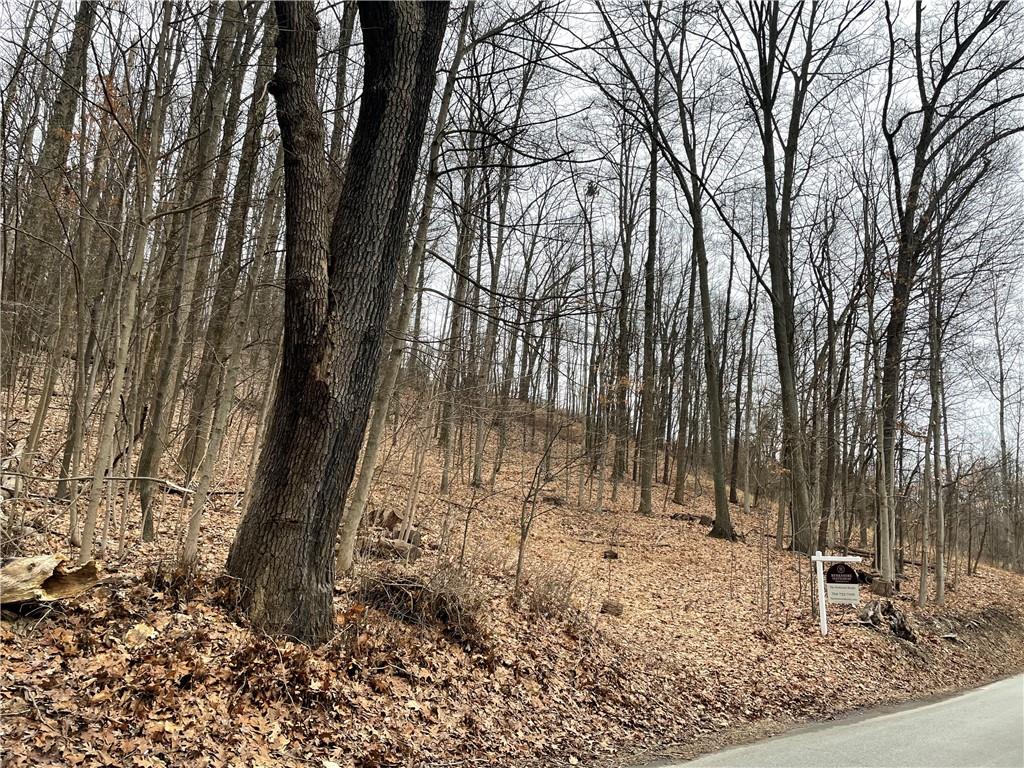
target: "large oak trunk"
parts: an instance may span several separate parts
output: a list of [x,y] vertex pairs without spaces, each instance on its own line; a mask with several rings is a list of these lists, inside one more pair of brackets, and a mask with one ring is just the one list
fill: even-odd
[[317,20],[311,3],[278,2],[278,68],[272,83],[285,152],[286,250],[285,328],[282,365],[274,405],[246,511],[229,554],[226,570],[241,581],[243,604],[256,627],[311,643],[323,642],[333,634],[334,543],[346,493],[354,471],[372,397],[384,329],[447,13],[447,3],[360,3],[360,20],[364,35],[365,75],[360,111],[329,243],[326,237],[326,166],[323,154],[324,125],[315,87]]

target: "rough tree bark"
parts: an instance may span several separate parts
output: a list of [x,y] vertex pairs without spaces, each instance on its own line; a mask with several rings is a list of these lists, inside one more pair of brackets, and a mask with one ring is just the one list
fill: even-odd
[[283,356],[275,401],[248,505],[227,559],[227,572],[240,580],[242,604],[256,627],[316,645],[333,635],[334,544],[347,490],[352,479],[367,420],[410,201],[448,9],[448,3],[359,3],[360,24],[364,32],[365,73],[361,105],[329,243],[326,238],[324,122],[316,88],[317,20],[312,3],[276,2],[279,29],[277,70],[271,83],[285,152],[286,293]]

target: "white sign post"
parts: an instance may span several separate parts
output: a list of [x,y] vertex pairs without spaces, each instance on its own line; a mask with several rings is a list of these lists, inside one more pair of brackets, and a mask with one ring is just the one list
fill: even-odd
[[[816,550],[816,554],[810,558],[815,564],[817,584],[819,615],[819,623],[822,636],[827,635],[828,631],[826,604],[826,587],[823,563],[848,563],[861,562],[862,558],[858,556],[827,556]],[[859,586],[855,583],[851,585],[843,584],[829,585],[830,593],[828,598],[835,602],[851,603],[855,604],[859,599]]]

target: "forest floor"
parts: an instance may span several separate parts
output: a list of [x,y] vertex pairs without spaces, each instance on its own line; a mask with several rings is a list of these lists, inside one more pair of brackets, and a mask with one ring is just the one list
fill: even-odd
[[[458,485],[449,499],[436,494],[441,469],[428,457],[418,512],[426,553],[413,565],[372,558],[336,587],[339,632],[333,641],[315,650],[251,632],[233,606],[233,586],[219,575],[241,510],[237,494],[217,495],[203,530],[201,570],[187,577],[174,569],[181,497],[163,497],[158,541],[142,544],[131,527],[124,556],[106,558],[103,583],[83,595],[26,615],[3,615],[0,726],[4,765],[17,766],[529,766],[642,764],[667,755],[688,755],[808,719],[826,719],[855,709],[968,687],[1024,669],[1024,578],[982,565],[977,576],[952,578],[945,608],[916,608],[917,570],[908,566],[904,592],[893,599],[918,635],[915,644],[857,622],[854,608],[830,607],[830,634],[822,638],[811,610],[808,561],[777,550],[765,534],[774,523],[774,504],[748,514],[733,506],[734,524],[744,539],[735,543],[709,538],[705,524],[671,519],[673,513],[711,514],[709,498],[692,492],[684,508],[670,502],[664,485],[655,487],[655,515],[637,515],[633,484],[624,482],[614,502],[607,482],[603,510],[577,506],[577,486],[558,475],[542,489],[539,514],[530,536],[521,599],[512,604],[520,512],[537,454],[511,450],[493,493]],[[67,553],[67,506],[32,497],[20,503],[31,528],[17,543],[22,554]],[[404,508],[411,460],[396,449],[375,489],[376,510]],[[221,488],[237,489],[243,480],[231,461]],[[621,604],[620,616],[599,612],[609,598]],[[434,601],[418,599],[421,584],[433,590]]]

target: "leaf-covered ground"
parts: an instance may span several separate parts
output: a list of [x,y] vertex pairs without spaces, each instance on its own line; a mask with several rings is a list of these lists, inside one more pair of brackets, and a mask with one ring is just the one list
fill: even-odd
[[[181,515],[179,496],[163,498],[158,541],[142,545],[130,526],[124,556],[108,555],[105,582],[83,597],[3,621],[2,708],[0,724],[5,766],[488,766],[624,764],[733,740],[743,733],[972,685],[1024,668],[1024,578],[982,566],[977,577],[955,579],[944,609],[916,610],[916,569],[896,604],[907,613],[919,639],[915,645],[857,623],[852,608],[833,607],[830,635],[820,638],[810,607],[807,561],[775,550],[765,534],[776,508],[733,513],[744,542],[708,539],[705,525],[670,519],[674,512],[708,513],[707,498],[695,494],[684,510],[666,499],[663,485],[656,488],[656,515],[636,515],[633,485],[623,484],[617,501],[578,506],[578,486],[558,476],[547,485],[529,544],[522,600],[510,605],[523,486],[537,455],[514,450],[493,494],[459,486],[449,501],[435,494],[440,470],[428,461],[420,516],[427,553],[411,567],[367,560],[356,578],[338,583],[338,633],[334,642],[314,650],[251,633],[234,609],[233,585],[218,576],[239,512],[237,496],[217,495],[202,537],[203,570],[189,579],[174,571],[175,535]],[[429,579],[445,561],[460,574],[460,588],[481,626],[467,636],[439,623],[413,624],[367,604],[358,586],[376,573]],[[65,550],[67,508],[42,499],[28,499],[21,510],[34,527],[18,543],[28,553]],[[404,508],[410,461],[396,450],[373,496],[377,510]],[[237,488],[247,450],[243,444],[225,465],[223,487]],[[623,604],[620,617],[598,612],[609,597]]]

